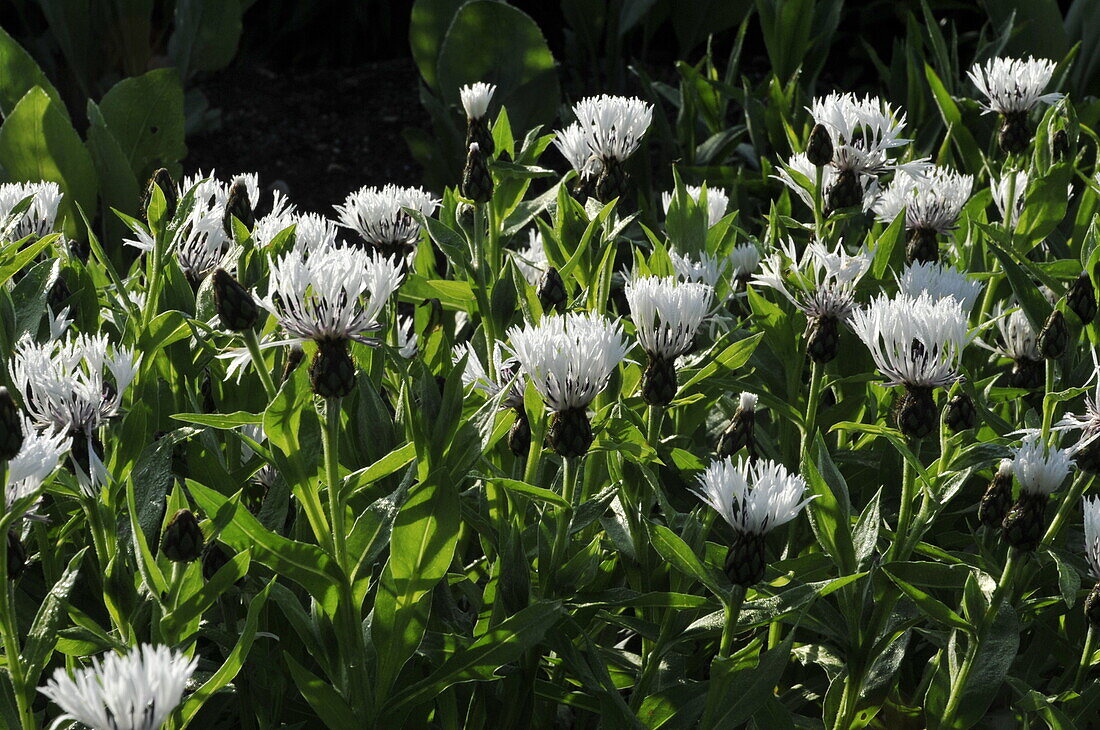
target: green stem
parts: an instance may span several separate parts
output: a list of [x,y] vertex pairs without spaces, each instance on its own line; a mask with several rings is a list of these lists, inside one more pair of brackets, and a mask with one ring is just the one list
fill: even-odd
[[651,405],[647,406],[646,421],[646,439],[648,444],[656,450],[660,439],[661,426],[663,417],[663,409],[657,406]]
[[1088,669],[1090,665],[1095,646],[1095,629],[1090,625],[1087,632],[1086,639],[1075,675],[1072,687],[1073,691],[1077,692],[1082,685]]
[[[26,694],[26,681],[19,642],[19,633],[15,618],[14,582],[9,579],[6,546],[7,531],[2,536],[5,551],[0,557],[0,630],[4,647],[6,664],[15,697],[20,725],[25,730],[32,730],[36,727],[32,710]],[[4,459],[0,464],[0,483],[7,490],[8,462]]]
[[800,458],[806,458],[816,432],[816,422],[822,388],[822,364],[812,360],[811,369],[811,374],[809,386],[800,453]]
[[1010,590],[1014,575],[1018,566],[1016,549],[1010,548],[1001,576],[990,600],[989,604],[968,644],[967,651],[958,673],[952,682],[941,726],[950,727],[960,706],[967,683],[981,646],[998,613],[1002,600]]
[[[889,556],[890,560],[901,560],[905,559],[904,548],[912,520],[913,502],[916,496],[916,471],[903,454],[903,475],[901,499],[895,538]],[[919,450],[919,440],[915,444]]]
[[562,497],[569,506],[561,508],[551,552],[551,559],[548,574],[548,582],[552,582],[556,576],[568,537],[568,528],[571,522],[574,509],[575,486],[578,466],[578,457],[563,458],[562,469]]
[[724,658],[730,655],[738,617],[747,592],[744,586],[735,585],[732,589],[728,600],[724,602],[725,618],[719,649],[719,656]]
[[1068,491],[1060,504],[1057,512],[1042,539],[1041,547],[1050,547],[1057,538],[1074,508],[1079,503],[1084,492],[1093,480],[1094,476],[1081,471],[1074,479]]
[[334,556],[338,565],[346,569],[346,552],[345,511],[339,474],[339,442],[341,406],[341,398],[330,398],[325,400],[325,427],[322,433],[325,470],[327,486]]
[[1050,359],[1045,359],[1045,384],[1042,419],[1042,439],[1045,444],[1049,437],[1055,404],[1051,398],[1054,386],[1054,374],[1055,362]]
[[252,359],[254,367],[260,378],[268,398],[269,402],[275,399],[277,393],[277,389],[270,373],[262,356],[259,340],[256,332],[252,329],[247,329],[243,334],[243,338]]

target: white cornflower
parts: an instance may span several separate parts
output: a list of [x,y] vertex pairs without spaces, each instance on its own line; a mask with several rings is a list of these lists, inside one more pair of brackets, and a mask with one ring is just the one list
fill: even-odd
[[958,301],[952,297],[935,300],[926,293],[916,297],[901,295],[893,299],[881,294],[865,308],[854,312],[850,321],[851,328],[870,350],[879,371],[886,376],[888,385],[904,385],[911,388],[946,387],[960,378],[958,369],[961,352],[973,337],[967,330],[967,319]]
[[494,345],[494,354],[493,361],[496,365],[494,376],[489,374],[486,366],[470,344],[456,345],[453,352],[453,362],[457,364],[466,356],[465,366],[461,376],[463,384],[482,392],[487,399],[495,399],[506,387],[508,391],[503,400],[503,406],[519,410],[523,409],[523,392],[516,378],[519,362],[513,357],[509,357],[498,341]]
[[729,254],[728,261],[730,265],[732,278],[736,281],[748,279],[759,267],[762,259],[759,249],[752,243],[744,243],[736,246]]
[[187,683],[197,665],[197,659],[190,659],[163,646],[145,644],[122,655],[112,653],[92,659],[92,666],[77,670],[71,677],[64,667],[59,667],[48,682],[38,690],[66,712],[54,723],[54,727],[68,720],[76,721],[94,730],[159,730],[181,701]]
[[1062,97],[1059,93],[1042,93],[1049,83],[1057,64],[1048,59],[1036,59],[1030,56],[1026,60],[1000,57],[989,60],[985,65],[975,64],[968,72],[968,76],[982,94],[986,97],[986,101],[980,103],[986,113],[993,112],[1005,115],[1026,113],[1040,103],[1051,104]]
[[195,206],[211,209],[217,208],[224,212],[232,188],[239,182],[244,184],[250,206],[254,210],[260,203],[260,194],[257,173],[240,173],[225,181],[217,179],[217,172],[212,169],[209,174],[201,172],[185,177],[177,187],[178,196],[181,200],[194,188]]
[[1015,226],[1023,209],[1025,193],[1029,183],[1029,177],[1026,170],[1021,170],[1014,173],[1010,171],[995,181],[991,187],[994,203],[1003,221],[1010,227]]
[[[20,414],[21,428],[24,435],[23,443],[18,454],[9,461],[4,506],[6,512],[16,501],[34,494],[59,466],[61,460],[69,451],[71,439],[69,435],[55,428],[36,429],[31,421],[24,415]],[[23,516],[34,518],[38,517],[33,505]]]
[[889,151],[906,145],[910,140],[901,137],[905,119],[904,113],[899,113],[888,103],[876,97],[868,96],[860,98],[850,93],[839,94],[835,93],[815,98],[808,110],[816,123],[823,125],[832,140],[834,155],[831,164],[838,171],[876,177],[897,167],[898,163],[888,156]]
[[905,268],[904,272],[897,280],[899,293],[915,298],[925,293],[934,299],[953,298],[960,304],[964,313],[970,312],[982,288],[981,282],[974,280],[942,263],[929,263],[915,262]]
[[792,474],[783,466],[772,460],[752,460],[742,457],[735,460],[728,458],[713,461],[699,477],[699,487],[693,490],[699,498],[714,509],[736,532],[761,536],[795,518],[806,504],[815,497],[803,499],[807,488],[805,480],[797,474]]
[[418,336],[415,330],[415,322],[413,318],[408,316],[398,316],[396,325],[397,331],[397,345],[399,354],[406,359],[414,358],[418,350]]
[[1020,446],[1015,449],[1013,459],[1013,471],[1022,491],[1032,494],[1050,495],[1059,488],[1072,469],[1072,454],[1070,449],[1060,449],[1049,447],[1043,442],[1039,433],[1030,431],[1023,438]]
[[719,280],[727,265],[726,261],[719,261],[716,257],[704,252],[700,253],[698,259],[686,254],[680,254],[673,249],[669,249],[669,256],[676,275],[682,281],[703,283],[713,288],[717,286]]
[[621,163],[636,151],[651,122],[653,107],[637,98],[604,95],[583,99],[572,106],[576,122],[557,133],[555,143],[576,171],[596,174],[611,161]]
[[[855,307],[854,291],[871,266],[872,254],[865,249],[854,255],[848,254],[839,242],[832,252],[819,242],[811,242],[800,257],[797,253],[793,239],[788,239],[785,245],[761,263],[761,272],[753,277],[752,283],[773,288],[810,317],[834,318],[842,321],[848,319]],[[788,287],[789,283],[797,296]]]
[[522,368],[551,410],[558,412],[585,408],[605,386],[609,377],[630,349],[619,323],[593,312],[546,316],[538,325],[514,326],[508,331],[511,347]]
[[888,224],[905,210],[905,229],[927,231],[943,234],[955,228],[959,214],[969,198],[973,184],[973,177],[942,167],[934,167],[920,175],[901,170],[874,204],[876,219]]
[[[1078,454],[1085,450],[1100,438],[1100,365],[1097,361],[1097,354],[1095,349],[1092,353],[1094,365],[1094,370],[1089,382],[1095,379],[1096,385],[1092,393],[1085,395],[1085,415],[1077,415],[1072,412],[1067,412],[1059,422],[1053,427],[1053,431],[1060,431],[1081,430],[1081,437],[1072,450]],[[1087,465],[1090,469],[1095,461],[1094,449],[1088,449],[1083,456],[1087,464],[1082,464],[1082,455],[1078,456],[1078,466],[1084,469]]]
[[[53,232],[60,203],[63,199],[63,195],[57,182],[17,182],[0,184],[0,240],[9,241],[17,241],[31,235],[41,238]],[[32,198],[26,211],[9,222],[14,207],[27,198]]]
[[[772,178],[780,181],[799,197],[807,207],[812,209],[815,205],[814,196],[814,189],[816,185],[817,168],[808,160],[806,153],[798,153],[791,156],[785,164],[781,164]],[[822,176],[822,191],[829,189],[836,177],[836,170],[831,166],[825,166],[821,168]],[[796,179],[792,173],[798,173],[808,179],[810,188],[808,189]],[[871,178],[863,176],[857,179],[865,193]],[[864,208],[871,200],[865,199]]]
[[473,120],[481,119],[487,112],[489,104],[497,88],[495,85],[482,82],[479,82],[461,87],[460,92],[461,103],[468,119]]
[[273,194],[273,206],[271,212],[256,221],[252,233],[252,237],[256,246],[260,248],[267,248],[277,236],[292,226],[297,222],[296,208],[281,191],[275,190]]
[[757,394],[745,391],[741,393],[739,397],[739,408],[746,412],[755,412],[759,397]]
[[1006,307],[1000,303],[994,311],[994,316],[1000,336],[1000,342],[993,346],[986,346],[994,352],[1015,361],[1025,360],[1038,361],[1042,359],[1037,347],[1037,335],[1023,309],[1016,308],[1006,315]]
[[527,247],[513,252],[512,258],[520,272],[528,283],[534,286],[542,275],[550,266],[544,246],[541,232],[537,229],[530,229]]
[[1093,578],[1100,580],[1100,497],[1084,497],[1082,503],[1084,522],[1084,533],[1085,555]]
[[353,340],[366,344],[378,344],[367,334],[379,329],[378,317],[389,298],[397,289],[402,279],[398,263],[376,252],[372,254],[357,248],[332,245],[320,255],[308,256],[296,248],[272,262],[267,297],[257,297],[257,303],[277,318],[289,338],[270,345],[304,342],[308,340],[333,342]]
[[307,253],[335,245],[344,245],[343,242],[338,242],[340,231],[337,223],[331,219],[316,213],[308,213],[297,216],[295,224],[294,248]]
[[630,307],[631,317],[636,327],[638,341],[642,348],[651,358],[671,362],[690,349],[697,331],[710,310],[713,301],[714,289],[706,284],[679,281],[673,278],[648,277],[628,278],[625,287],[625,295]]
[[407,248],[415,243],[420,234],[420,225],[402,209],[409,208],[428,216],[434,213],[440,202],[422,188],[402,187],[390,184],[383,187],[364,187],[348,195],[343,204],[335,206],[339,224],[357,232],[368,245],[379,249],[387,255],[407,252]]
[[[708,226],[713,226],[724,217],[729,203],[729,198],[727,193],[723,188],[706,188],[706,197],[708,212]],[[689,197],[697,203],[701,201],[703,188],[699,186],[686,186],[686,191]],[[662,193],[662,200],[663,208],[667,216],[675,191]]]

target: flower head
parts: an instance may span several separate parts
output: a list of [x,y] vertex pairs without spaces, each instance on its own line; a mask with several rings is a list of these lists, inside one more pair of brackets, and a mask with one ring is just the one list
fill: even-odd
[[461,103],[468,119],[475,120],[481,119],[487,112],[489,104],[497,88],[495,85],[482,82],[472,84],[461,87],[460,92]]
[[[26,416],[21,414],[22,431],[25,436],[20,452],[9,462],[4,507],[6,512],[18,500],[35,493],[58,467],[61,460],[69,450],[71,439],[69,435],[55,428],[37,429]],[[33,507],[28,514],[36,517]]]
[[650,276],[626,280],[625,295],[630,307],[631,317],[635,324],[639,343],[649,356],[668,361],[673,360],[690,349],[697,331],[710,310],[713,300],[714,290],[709,285],[691,282],[682,282],[675,279]]
[[515,326],[508,331],[511,347],[522,368],[552,411],[558,412],[586,407],[605,386],[610,375],[630,350],[619,323],[592,312],[547,316],[538,325]]
[[940,235],[955,228],[959,214],[969,198],[974,178],[943,167],[934,167],[922,174],[900,171],[874,204],[875,217],[882,222],[891,223],[904,209],[906,229],[932,231]]
[[995,112],[1001,114],[1026,113],[1040,103],[1049,104],[1061,98],[1059,93],[1042,93],[1049,83],[1056,67],[1055,62],[1045,59],[1037,59],[1029,56],[1027,60],[998,57],[987,61],[985,65],[975,64],[967,75],[987,100],[981,104],[985,112]]
[[850,324],[852,329],[868,347],[878,368],[888,379],[888,385],[905,385],[911,387],[945,387],[959,379],[958,368],[961,351],[972,338],[967,329],[967,319],[958,301],[951,297],[935,300],[926,293],[916,297],[902,294],[892,299],[882,294],[865,308],[853,313]]
[[1072,453],[1070,449],[1060,449],[1048,447],[1041,439],[1041,434],[1037,432],[1026,432],[1020,446],[1015,449],[1013,459],[1013,472],[1022,490],[1028,493],[1049,495],[1059,488],[1072,469]]
[[1084,497],[1082,501],[1084,521],[1084,534],[1085,556],[1093,577],[1100,580],[1100,496]]
[[861,98],[849,93],[840,94],[835,93],[815,98],[809,110],[815,122],[822,125],[828,131],[833,144],[834,156],[831,164],[838,171],[850,171],[860,175],[878,176],[895,168],[898,163],[887,156],[890,150],[906,145],[910,140],[901,137],[906,115],[897,113],[890,104],[876,97],[868,96]]
[[803,477],[791,473],[783,466],[772,460],[749,460],[742,457],[735,461],[731,458],[716,460],[699,476],[699,487],[694,490],[698,497],[714,509],[738,532],[761,535],[792,520],[813,497],[802,499],[807,487]]
[[407,208],[416,210],[426,216],[432,215],[440,203],[422,188],[402,187],[390,184],[383,187],[364,187],[348,195],[343,204],[336,206],[338,222],[345,227],[356,231],[368,245],[378,248],[388,254],[414,244],[420,233],[420,225],[402,209]]
[[[0,240],[17,241],[31,235],[42,237],[53,232],[60,203],[64,197],[57,182],[17,182],[0,184]],[[30,205],[24,212],[9,223],[8,219],[12,214],[13,209],[22,201],[31,197]],[[9,226],[8,230],[4,230],[5,223]]]
[[92,660],[92,666],[77,671],[71,677],[64,668],[58,668],[51,679],[39,690],[66,712],[59,720],[75,720],[94,730],[158,730],[180,702],[187,682],[197,665],[197,661],[164,647],[145,644],[124,655],[111,653]]
[[534,286],[550,265],[549,260],[545,251],[542,235],[538,229],[530,229],[528,243],[523,249],[513,252],[513,260],[528,283]]
[[1038,361],[1042,359],[1036,344],[1037,335],[1028,318],[1022,309],[1016,308],[1006,315],[1006,306],[999,304],[994,313],[1000,337],[999,343],[989,348],[996,353],[1015,361],[1024,360]]
[[759,395],[747,391],[741,393],[739,397],[739,406],[741,410],[748,412],[754,412],[758,403]]
[[555,143],[574,169],[580,172],[596,173],[609,161],[623,162],[636,151],[651,122],[653,107],[637,98],[603,95],[582,99],[572,107],[577,121],[557,133]]
[[752,283],[774,288],[808,316],[846,320],[855,308],[855,290],[863,276],[869,271],[872,261],[871,253],[865,249],[856,254],[848,254],[841,243],[831,251],[819,242],[810,242],[800,257],[796,251],[794,241],[789,238],[786,245],[763,261],[760,273],[753,276]]
[[954,298],[961,306],[964,313],[970,312],[982,288],[981,283],[941,263],[928,263],[916,262],[906,267],[897,281],[900,293],[914,298],[926,292],[932,299]]
[[683,281],[702,283],[714,288],[718,282],[727,265],[727,261],[719,261],[718,258],[704,252],[700,254],[698,258],[694,258],[686,254],[681,254],[670,248],[669,255],[673,268],[678,278]]
[[307,256],[297,249],[288,252],[272,263],[268,295],[256,302],[275,316],[289,337],[288,342],[353,340],[367,344],[375,344],[367,334],[379,328],[378,317],[387,300],[397,289],[402,279],[398,264],[378,253],[372,254],[357,248],[333,245],[318,255]]
[[[723,188],[707,188],[706,195],[708,214],[708,225],[713,226],[721,220],[725,215],[729,202],[728,194]],[[689,197],[697,203],[701,201],[703,193],[703,188],[699,186],[686,186],[686,191]],[[667,215],[673,199],[674,192],[664,192],[662,196],[662,207]]]
[[466,356],[465,366],[461,376],[464,385],[471,386],[485,394],[488,399],[496,398],[506,387],[508,391],[503,400],[503,406],[515,409],[523,409],[523,393],[515,377],[519,368],[519,362],[513,357],[509,357],[500,344],[495,342],[493,362],[496,363],[495,373],[490,374],[486,366],[470,344],[456,345],[453,355],[453,361],[457,363]]

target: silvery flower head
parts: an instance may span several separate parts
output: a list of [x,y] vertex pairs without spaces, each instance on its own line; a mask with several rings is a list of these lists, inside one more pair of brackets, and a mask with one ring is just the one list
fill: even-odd
[[823,97],[814,98],[809,110],[816,123],[823,125],[828,132],[833,143],[834,156],[831,164],[839,172],[850,171],[858,175],[878,176],[895,168],[898,164],[887,155],[891,150],[905,146],[910,140],[901,137],[905,119],[904,113],[899,113],[888,103],[876,97],[868,96],[861,98],[849,93],[833,93]]
[[[706,198],[708,213],[708,226],[713,226],[724,217],[729,203],[729,197],[725,190],[717,187],[713,188],[707,187],[706,192]],[[700,186],[686,186],[686,191],[689,197],[697,203],[701,201],[704,189]],[[674,191],[662,193],[662,207],[667,215],[673,199]]]
[[907,230],[922,230],[942,234],[954,229],[959,215],[969,198],[973,184],[973,177],[942,167],[932,167],[922,175],[900,170],[892,181],[873,206],[877,220],[890,224],[904,209],[905,213],[905,226]]
[[1013,454],[1013,472],[1022,490],[1030,494],[1043,495],[1053,494],[1062,484],[1072,469],[1072,450],[1051,447],[1044,443],[1039,432],[1027,432]]
[[843,321],[848,319],[855,307],[855,290],[861,280],[871,267],[872,255],[866,248],[855,254],[849,254],[840,242],[832,251],[819,241],[809,243],[801,255],[797,253],[793,239],[788,239],[785,245],[761,263],[761,272],[752,278],[753,283],[775,289],[809,317],[834,318]]
[[[62,459],[69,451],[71,438],[68,434],[53,427],[38,430],[25,415],[21,414],[22,431],[24,435],[24,441],[18,454],[8,462],[8,471],[4,507],[7,512],[16,501],[36,493],[43,484],[57,469]],[[33,506],[24,516],[36,518],[37,514]]]
[[879,371],[886,376],[888,385],[904,385],[911,388],[946,387],[959,379],[958,369],[961,352],[972,338],[967,327],[967,319],[958,301],[951,297],[934,299],[926,293],[916,297],[900,295],[894,299],[882,294],[851,317],[850,326],[869,349]]
[[964,313],[970,312],[982,288],[982,283],[942,263],[928,263],[916,262],[906,267],[902,275],[896,279],[900,293],[913,298],[918,297],[922,294],[927,294],[933,299],[953,298],[959,303]]
[[762,260],[760,252],[756,245],[752,243],[743,243],[734,247],[728,258],[732,276],[735,281],[744,281],[750,278],[759,267]]
[[530,229],[528,243],[524,248],[513,252],[513,260],[526,281],[533,286],[537,284],[538,280],[550,265],[545,249],[541,232],[537,229]]
[[1059,93],[1043,93],[1052,78],[1056,65],[1054,61],[1029,57],[1025,60],[999,57],[987,61],[985,65],[975,64],[968,72],[968,76],[986,99],[981,105],[986,113],[993,112],[1005,115],[1026,113],[1039,104],[1051,104],[1062,97]]
[[[783,183],[803,201],[807,207],[813,209],[815,204],[814,195],[814,188],[816,184],[817,169],[808,159],[806,153],[798,153],[791,156],[786,163],[779,166],[776,173],[770,177]],[[821,184],[823,191],[828,189],[834,183],[837,173],[831,165],[821,168],[822,179]],[[856,178],[865,192],[871,179],[866,176]],[[793,173],[798,173],[809,181],[810,189],[796,179]],[[865,209],[872,200],[865,197]]]
[[377,252],[369,253],[359,248],[333,245],[325,248],[321,255],[308,256],[298,249],[293,249],[272,262],[267,297],[257,297],[257,303],[275,316],[288,337],[282,343],[357,341],[366,344],[378,344],[368,334],[380,328],[378,317],[389,298],[398,288],[402,280],[399,264]]
[[573,105],[573,111],[576,122],[557,134],[556,144],[575,170],[593,173],[610,161],[623,162],[636,151],[651,122],[653,106],[637,98],[606,95],[584,98]]
[[344,245],[339,240],[340,232],[338,224],[330,218],[314,213],[306,213],[296,217],[294,224],[295,228],[294,247],[302,252],[307,253],[335,245]]
[[389,255],[405,252],[407,248],[415,243],[420,234],[420,226],[403,208],[410,208],[428,216],[434,213],[440,202],[422,188],[404,187],[391,184],[383,187],[364,187],[348,195],[343,204],[335,207],[339,224],[357,232],[367,244]]
[[681,282],[676,279],[649,276],[628,279],[625,286],[625,295],[630,307],[631,317],[636,327],[638,341],[642,348],[651,358],[672,361],[691,349],[696,334],[711,308],[714,296],[714,288],[705,284],[690,282]]
[[268,248],[278,235],[297,223],[298,217],[296,208],[281,191],[277,190],[273,194],[273,206],[271,212],[256,220],[252,233],[253,241],[258,248]]
[[1100,580],[1100,496],[1083,497],[1082,503],[1084,522],[1084,533],[1085,555],[1093,578]]
[[483,82],[477,82],[472,84],[461,87],[460,92],[461,103],[468,119],[477,120],[485,116],[497,86]]
[[[1093,391],[1085,396],[1085,411],[1083,415],[1078,415],[1072,412],[1066,413],[1060,421],[1055,425],[1053,430],[1060,431],[1081,430],[1081,436],[1073,450],[1077,455],[1077,463],[1083,470],[1091,472],[1094,460],[1094,448],[1087,448],[1096,443],[1100,443],[1100,365],[1097,361],[1097,353],[1092,351],[1094,369],[1091,379],[1097,381]],[[1082,456],[1086,463],[1082,464]],[[1087,450],[1085,454],[1079,453]]]
[[1026,170],[1019,170],[1014,173],[1010,171],[1003,175],[991,185],[991,189],[994,203],[1002,219],[1010,228],[1015,226],[1024,207],[1024,197],[1029,181],[1029,176]]
[[609,377],[630,349],[620,324],[593,312],[546,316],[538,325],[514,326],[508,331],[511,347],[521,367],[551,410],[558,412],[585,408],[605,386]]
[[[0,240],[17,241],[31,235],[41,238],[54,232],[59,206],[64,197],[57,182],[17,182],[0,184]],[[28,198],[32,198],[28,207],[20,216],[10,222],[7,231],[3,228],[16,205]]]
[[704,252],[695,257],[685,254],[680,254],[674,249],[669,249],[669,256],[676,275],[682,281],[702,283],[714,288],[718,282],[727,265],[727,261],[719,261],[717,257]]
[[1042,359],[1036,344],[1037,334],[1023,309],[1016,308],[1009,312],[1004,304],[998,304],[993,315],[995,319],[999,333],[999,342],[990,348],[996,353],[1015,361],[1024,360],[1040,361]]
[[516,376],[519,369],[518,361],[506,353],[498,341],[494,345],[493,361],[495,365],[495,372],[490,374],[486,365],[469,343],[455,346],[452,360],[456,364],[466,357],[464,369],[461,375],[463,384],[481,392],[489,399],[494,399],[507,389],[502,401],[504,407],[520,410],[523,408],[523,392]]
[[181,701],[186,685],[197,665],[197,659],[190,659],[163,646],[145,644],[122,655],[111,653],[93,659],[91,666],[78,670],[71,676],[65,668],[59,666],[50,680],[38,690],[65,711],[56,724],[69,720],[79,722],[94,730],[159,730]]
[[800,475],[790,473],[783,465],[771,460],[751,460],[741,457],[736,460],[728,458],[713,461],[698,478],[700,484],[694,491],[700,499],[710,506],[738,533],[762,535],[792,520],[813,497],[803,499],[808,485]]

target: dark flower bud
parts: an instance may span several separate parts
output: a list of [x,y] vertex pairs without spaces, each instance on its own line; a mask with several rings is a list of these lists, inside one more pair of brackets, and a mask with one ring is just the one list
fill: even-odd
[[223,222],[223,227],[226,233],[232,237],[233,233],[232,218],[237,218],[248,230],[252,230],[255,224],[255,218],[250,199],[247,186],[243,180],[237,180],[232,186],[227,200]]
[[540,276],[536,285],[536,295],[545,312],[549,312],[553,310],[560,312],[564,311],[567,295],[564,283],[557,269],[551,266]]
[[1055,309],[1047,319],[1037,338],[1036,343],[1039,353],[1046,359],[1057,359],[1063,356],[1069,343],[1069,333],[1065,318],[1060,309]]
[[356,373],[355,366],[344,340],[323,340],[318,343],[318,349],[310,366],[310,376],[312,389],[315,395],[325,398],[341,398],[350,394],[355,386]]
[[190,510],[182,509],[177,511],[163,531],[160,548],[163,555],[169,560],[176,562],[191,562],[199,558],[202,552],[204,541],[203,535],[198,520]]
[[0,460],[9,461],[17,456],[23,446],[24,436],[22,422],[18,408],[7,388],[0,386]]
[[755,453],[755,415],[756,395],[749,393],[741,393],[740,404],[727,427],[720,436],[716,448],[717,454],[719,458],[731,457],[745,447],[751,457]]
[[1071,286],[1067,294],[1067,305],[1083,324],[1091,323],[1097,314],[1097,299],[1095,289],[1087,272],[1082,272]]
[[1044,369],[1042,360],[1033,360],[1029,358],[1022,358],[1015,360],[1008,376],[1008,383],[1010,387],[1032,390],[1042,387],[1044,382]]
[[677,376],[674,359],[650,356],[647,366],[643,374],[641,386],[643,399],[647,404],[657,406],[668,406],[675,396],[677,389]]
[[223,326],[230,331],[241,332],[255,328],[259,321],[259,311],[252,296],[236,279],[223,269],[219,268],[213,273],[213,292],[216,310]]
[[492,177],[485,154],[481,152],[477,143],[470,143],[460,186],[460,191],[463,196],[477,204],[487,203],[492,197],[494,186]]
[[825,211],[828,215],[836,211],[863,205],[864,190],[854,170],[846,169],[839,172],[832,183],[825,192]]
[[603,161],[602,168],[595,182],[594,197],[600,202],[605,204],[613,200],[624,198],[627,192],[629,177],[619,160],[609,159]]
[[1090,592],[1086,598],[1084,604],[1084,610],[1086,618],[1093,629],[1100,629],[1100,583],[1097,583]]
[[1012,504],[1012,462],[1006,458],[1002,462],[981,499],[978,512],[979,520],[983,525],[992,528],[1000,526],[1003,522]]
[[764,578],[766,566],[765,545],[765,535],[746,532],[736,531],[734,539],[727,556],[726,567],[727,576],[736,585],[748,587],[758,584]]
[[832,139],[826,127],[820,123],[815,125],[811,131],[806,148],[806,159],[814,166],[821,167],[831,162],[834,154]]
[[815,362],[822,364],[829,362],[836,357],[839,344],[839,330],[837,317],[829,316],[811,316],[808,320],[804,336],[806,340],[807,355]]
[[1051,151],[1054,162],[1061,162],[1065,159],[1069,152],[1068,136],[1064,128],[1056,131],[1051,140]]
[[204,370],[202,377],[199,384],[199,388],[201,399],[202,409],[204,413],[213,413],[217,411],[217,406],[215,401],[213,384],[210,375],[209,370]]
[[547,432],[547,439],[550,446],[558,455],[567,458],[582,456],[587,453],[593,441],[594,437],[588,416],[584,408],[574,408],[552,413],[550,419]]
[[1049,498],[1046,494],[1022,491],[1002,522],[1002,536],[1012,546],[1022,551],[1034,551],[1040,543],[1046,528],[1045,510]]
[[209,581],[215,576],[220,569],[229,563],[231,556],[220,542],[213,540],[208,543],[202,551],[201,562],[201,567],[204,580]]
[[516,418],[508,433],[508,444],[509,448],[514,455],[518,457],[525,457],[529,451],[531,440],[531,431],[528,417],[522,409],[516,409]]
[[466,146],[468,150],[471,144],[477,144],[483,155],[487,157],[491,157],[495,150],[495,142],[491,133],[487,116],[482,116],[476,119],[468,118],[467,124]]
[[938,422],[938,414],[936,410],[931,387],[906,386],[902,396],[897,403],[896,418],[898,427],[904,436],[910,439],[920,439],[929,435],[936,429]]
[[292,346],[288,351],[286,359],[280,379],[280,383],[285,382],[294,372],[304,359],[304,350],[299,346]]
[[59,313],[72,293],[63,272],[57,279],[51,287],[47,299],[47,303],[51,311]]
[[1028,125],[1026,112],[1012,112],[1002,116],[1001,124],[998,134],[998,142],[1002,151],[1007,154],[1017,154],[1026,151],[1030,142],[1031,136]]
[[907,235],[906,262],[909,266],[915,263],[936,263],[939,259],[939,246],[935,230],[922,228],[909,230]]
[[164,197],[166,205],[166,215],[169,220],[174,216],[178,203],[177,187],[169,172],[163,167],[154,172],[147,184],[142,203],[142,210],[147,212],[148,206],[152,195],[153,187],[156,186],[160,188]]
[[[10,529],[7,534],[6,547],[6,555],[8,576],[9,580],[17,579],[25,569],[27,564],[27,558],[25,549],[17,534]],[[6,586],[2,590],[7,590]]]
[[952,433],[958,433],[962,431],[974,428],[977,422],[977,410],[970,396],[964,393],[959,393],[949,400],[944,412],[944,423]]

